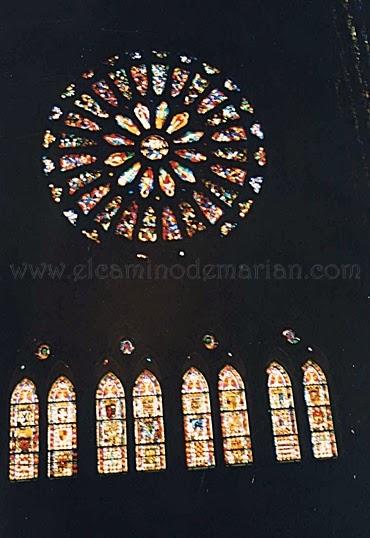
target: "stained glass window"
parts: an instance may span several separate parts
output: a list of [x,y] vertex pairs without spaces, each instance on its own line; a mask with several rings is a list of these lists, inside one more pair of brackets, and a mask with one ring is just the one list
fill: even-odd
[[303,379],[305,400],[306,402],[310,429],[313,454],[315,458],[329,458],[336,457],[338,454],[329,394],[328,386],[324,372],[317,364],[309,359],[302,367],[304,374]]
[[286,340],[289,343],[294,345],[299,343],[301,339],[296,334],[294,330],[290,329],[286,329],[282,331],[282,335]]
[[9,454],[9,476],[10,480],[26,480],[38,478],[39,450],[39,403],[35,385],[30,379],[25,378],[17,384],[12,393],[10,401],[10,431]]
[[155,375],[146,369],[140,374],[135,383],[133,391],[133,401],[135,432],[136,456],[136,469],[139,471],[158,471],[166,468],[165,441],[162,398],[162,394],[160,385]]
[[181,241],[213,226],[223,237],[236,227],[239,219],[248,213],[239,209],[247,203],[249,208],[259,194],[264,178],[261,170],[266,164],[266,152],[262,146],[264,135],[261,125],[254,115],[254,109],[237,85],[217,68],[191,57],[158,51],[136,52],[114,56],[94,69],[85,71],[78,80],[68,83],[51,110],[42,142],[42,161],[52,201],[60,207],[62,215],[88,239],[100,244],[110,233],[117,238],[149,243]]
[[253,460],[247,405],[244,384],[242,379],[238,372],[231,366],[227,364],[219,374],[218,388],[224,453],[224,460],[227,465],[234,465],[251,463]]
[[273,361],[267,369],[268,379],[268,388],[270,405],[270,409],[276,456],[277,461],[297,461],[301,460],[299,441],[293,395],[291,382],[286,370],[279,364]]
[[202,341],[204,346],[209,350],[214,350],[218,347],[219,343],[214,335],[206,334],[205,336],[204,334]]
[[193,367],[183,375],[182,394],[182,404],[184,424],[186,463],[188,468],[203,468],[215,465],[211,408],[208,385],[206,380],[200,371]]
[[51,387],[48,397],[48,477],[54,478],[71,476],[77,473],[77,439],[76,408],[76,395],[73,385],[69,379],[65,376],[61,376],[55,380]]
[[98,472],[102,474],[114,473],[118,473],[127,471],[127,446],[126,423],[126,414],[125,393],[121,381],[112,372],[108,372],[101,380],[96,391],[96,428],[97,450],[97,464]]
[[39,345],[35,353],[35,356],[40,360],[46,360],[50,357],[51,351],[51,349],[49,345],[47,344],[42,344],[40,345]]

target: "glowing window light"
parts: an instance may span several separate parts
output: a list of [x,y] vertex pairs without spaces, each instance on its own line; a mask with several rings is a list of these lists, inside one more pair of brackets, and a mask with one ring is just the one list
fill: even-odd
[[54,382],[49,392],[48,399],[48,478],[56,478],[72,476],[77,473],[77,444],[76,403],[76,395],[73,385],[69,379],[64,376],[60,376]]
[[272,425],[276,456],[277,461],[300,461],[301,457],[293,396],[291,381],[287,373],[283,367],[276,362],[272,362],[267,369],[268,379],[268,388]]
[[188,468],[202,468],[214,466],[215,462],[211,413],[211,409],[208,384],[205,378],[196,368],[192,367],[183,375],[182,394],[182,404],[184,424],[186,463]]
[[338,454],[332,414],[330,400],[329,391],[327,381],[324,373],[318,365],[309,359],[302,367],[304,373],[303,377],[304,393],[311,435],[312,448],[314,457],[319,459],[336,457]]
[[29,379],[25,378],[17,384],[12,393],[10,401],[10,428],[9,451],[9,480],[25,480],[36,479],[38,476],[39,452],[39,402],[34,383]]
[[109,372],[101,379],[96,392],[96,429],[97,451],[97,467],[100,474],[127,472],[127,446],[126,423],[126,414],[125,393],[121,382],[114,373]]
[[218,387],[221,421],[221,427],[223,440],[224,458],[226,465],[234,465],[251,463],[253,459],[247,406],[244,383],[238,372],[231,365],[226,365],[219,374]]
[[144,370],[136,380],[133,392],[134,422],[135,426],[136,462],[136,469],[139,471],[158,471],[166,468],[165,440],[163,413],[162,394],[160,385],[156,377],[148,370]]

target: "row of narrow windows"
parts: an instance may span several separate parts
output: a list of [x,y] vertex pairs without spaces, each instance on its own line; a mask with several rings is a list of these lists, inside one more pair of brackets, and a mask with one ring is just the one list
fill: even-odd
[[[121,381],[114,373],[110,372],[102,376],[96,392],[96,435],[97,469],[100,474],[121,473],[128,471],[125,391]],[[136,470],[141,471],[158,471],[166,468],[165,432],[161,388],[158,380],[152,372],[145,370],[137,377],[133,390],[133,408]],[[77,473],[77,420],[76,393],[72,383],[66,376],[60,376],[53,383],[48,394],[47,415],[47,475],[51,478],[72,476]],[[30,379],[25,378],[16,385],[11,395],[10,412],[9,480],[26,480],[38,478],[39,470],[39,402],[35,385]],[[211,403],[208,384],[203,374],[193,366],[183,376],[181,393],[183,416],[186,464],[188,468],[207,468],[215,465]],[[218,378],[218,392],[225,465],[240,465],[253,463],[253,456],[246,393],[243,380],[235,368],[227,364],[220,372]],[[285,369],[277,362],[272,362],[267,369],[267,383],[276,457],[277,461],[299,461],[301,457],[293,394],[290,378]],[[327,380],[321,368],[311,360],[303,365],[303,385],[311,436],[313,454],[315,458],[330,458],[338,456]]]

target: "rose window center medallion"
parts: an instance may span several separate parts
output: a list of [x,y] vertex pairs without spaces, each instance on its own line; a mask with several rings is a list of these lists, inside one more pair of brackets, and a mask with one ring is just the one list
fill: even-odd
[[169,152],[169,146],[165,139],[158,135],[153,134],[145,138],[141,143],[141,153],[146,157],[151,160],[159,160],[164,158]]
[[165,52],[153,51],[149,53],[133,52],[109,58],[95,69],[84,72],[78,80],[68,84],[51,110],[43,141],[43,168],[53,202],[59,207],[64,218],[90,240],[100,244],[108,235],[140,242],[171,241],[194,237],[208,228],[217,229],[222,237],[228,235],[249,212],[261,189],[267,157],[263,144],[264,135],[253,106],[234,81],[222,74],[220,69],[193,57]]

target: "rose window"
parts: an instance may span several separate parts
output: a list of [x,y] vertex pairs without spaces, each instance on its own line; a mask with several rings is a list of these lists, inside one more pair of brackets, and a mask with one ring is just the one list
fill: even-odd
[[49,124],[43,139],[43,168],[48,180],[51,198],[66,219],[90,240],[100,243],[109,235],[138,242],[171,241],[194,237],[208,228],[217,229],[221,236],[227,236],[249,212],[261,188],[266,160],[263,131],[255,115],[253,106],[236,83],[223,75],[219,69],[192,57],[154,51],[148,54],[135,52],[109,58],[96,69],[84,72],[79,80],[68,85],[50,111]]

